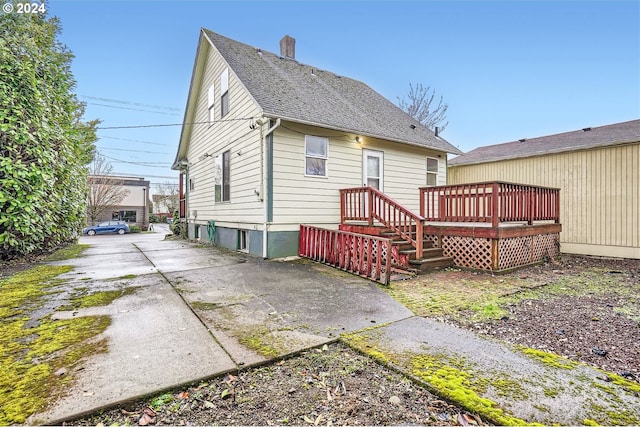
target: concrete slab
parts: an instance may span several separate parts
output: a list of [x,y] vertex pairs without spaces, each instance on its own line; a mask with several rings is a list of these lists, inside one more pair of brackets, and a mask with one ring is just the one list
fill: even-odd
[[336,340],[340,334],[414,316],[409,310],[386,295],[376,284],[352,275],[345,274],[325,266],[308,262],[286,263],[249,258],[243,263],[166,274],[167,279],[171,281],[239,365],[249,365],[263,362],[265,358],[289,354]]
[[345,337],[365,352],[375,351],[405,373],[428,383],[452,400],[469,398],[471,392],[496,403],[494,410],[528,421],[546,424],[581,425],[587,420],[596,419],[602,425],[615,424],[626,416],[640,418],[640,398],[632,391],[607,380],[605,374],[584,364],[570,363],[553,358],[543,363],[540,357],[528,356],[521,350],[493,340],[479,337],[468,331],[440,322],[424,318],[415,317],[375,329],[358,333],[355,338]]
[[[233,370],[236,366],[180,297],[159,274],[141,276],[128,283],[137,287],[135,293],[117,299],[107,306],[80,310],[76,316],[109,315],[113,322],[99,339],[107,338],[107,352],[90,357],[80,370],[69,372],[73,379],[71,388],[65,393],[65,397],[44,412],[31,416],[30,423],[45,424],[59,424],[62,420],[95,411],[101,408]],[[113,287],[113,282],[106,283],[94,282],[88,285],[96,288]],[[73,312],[60,312],[55,315],[62,318],[74,316]]]
[[246,262],[246,256],[242,254],[219,250],[208,246],[201,247],[196,245],[178,246],[173,241],[163,241],[152,245],[147,242],[144,244],[137,244],[137,246],[159,270],[165,273],[171,272],[191,270],[215,266],[218,267]]
[[136,276],[154,273],[158,271],[156,267],[145,257],[145,255],[130,244],[134,251],[128,251],[113,253],[102,253],[92,254],[85,250],[85,256],[71,260],[59,261],[51,264],[66,265],[70,265],[74,268],[70,272],[60,276],[60,278],[72,280],[81,279],[104,280],[131,275]]

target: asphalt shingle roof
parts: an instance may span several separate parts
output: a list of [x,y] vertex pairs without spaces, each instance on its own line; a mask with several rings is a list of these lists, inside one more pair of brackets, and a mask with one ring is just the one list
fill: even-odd
[[589,128],[546,136],[482,147],[477,148],[465,154],[456,157],[447,162],[451,166],[481,163],[527,157],[606,146],[622,144],[640,141],[640,119],[625,122],[597,127]]
[[203,28],[206,36],[220,53],[262,109],[265,115],[339,130],[357,134],[441,150],[449,153],[460,154],[460,150],[435,134],[378,93],[362,82],[345,77],[256,48],[225,37]]

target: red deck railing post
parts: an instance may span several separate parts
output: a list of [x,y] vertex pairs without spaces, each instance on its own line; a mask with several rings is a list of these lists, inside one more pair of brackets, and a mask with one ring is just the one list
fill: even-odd
[[492,184],[492,227],[498,227],[499,223],[499,184],[496,182]]
[[368,219],[368,223],[369,225],[373,225],[373,218],[374,220],[373,213],[373,192],[369,190],[367,192],[368,208],[367,215]]

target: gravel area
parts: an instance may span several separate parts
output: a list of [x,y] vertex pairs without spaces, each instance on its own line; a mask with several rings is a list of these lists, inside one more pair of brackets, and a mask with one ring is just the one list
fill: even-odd
[[565,256],[559,264],[536,267],[518,271],[517,275],[538,281],[541,287],[525,293],[522,299],[508,307],[509,314],[498,320],[479,322],[458,322],[460,326],[513,343],[554,353],[621,375],[629,379],[640,382],[640,260],[627,260]]
[[332,344],[267,366],[250,369],[183,389],[170,392],[126,406],[106,411],[64,425],[317,425],[439,425],[484,424],[481,420],[440,399],[414,383],[340,344]]

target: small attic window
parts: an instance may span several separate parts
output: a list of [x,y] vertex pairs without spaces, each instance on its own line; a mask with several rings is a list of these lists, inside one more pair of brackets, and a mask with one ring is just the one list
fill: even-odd
[[229,102],[228,83],[229,79],[228,74],[228,68],[222,72],[220,77],[221,95],[221,117],[224,117],[229,111]]

